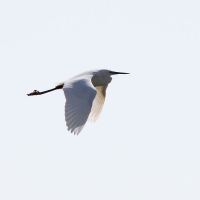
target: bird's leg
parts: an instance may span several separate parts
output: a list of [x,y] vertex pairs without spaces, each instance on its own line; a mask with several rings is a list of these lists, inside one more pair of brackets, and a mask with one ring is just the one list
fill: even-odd
[[62,84],[55,87],[55,88],[40,92],[38,90],[34,90],[34,91],[26,95],[30,96],[39,95],[40,95],[53,91],[58,89],[62,89],[64,85],[65,84]]

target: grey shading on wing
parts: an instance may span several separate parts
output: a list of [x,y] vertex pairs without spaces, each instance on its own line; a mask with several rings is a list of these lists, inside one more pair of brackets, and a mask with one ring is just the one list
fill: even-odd
[[108,85],[105,85],[101,86],[97,86],[94,88],[98,91],[97,92],[95,99],[94,99],[90,115],[89,116],[88,120],[92,122],[95,122],[99,116],[103,107],[105,99],[106,94],[106,90]]
[[91,82],[91,79],[86,78],[86,79],[81,78],[81,79],[76,78],[78,79],[70,80],[69,84],[68,81],[67,83],[66,81],[63,88],[66,99],[65,108],[65,116],[66,124],[69,130],[75,134],[79,134],[80,132],[83,128],[87,120],[91,110],[93,101],[95,97],[97,92]]

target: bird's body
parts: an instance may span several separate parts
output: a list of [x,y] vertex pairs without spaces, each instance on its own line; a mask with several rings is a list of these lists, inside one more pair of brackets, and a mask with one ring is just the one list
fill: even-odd
[[79,134],[83,128],[87,120],[94,122],[96,121],[102,109],[105,99],[107,86],[112,81],[111,75],[120,74],[129,74],[127,73],[119,72],[115,72],[107,70],[91,70],[78,75],[66,81],[60,83],[53,89],[42,92],[36,90],[32,93],[28,94],[28,96],[34,95],[38,95],[42,94],[58,89],[63,89],[65,96],[66,100],[65,107],[65,118],[66,124],[69,130],[75,134]]

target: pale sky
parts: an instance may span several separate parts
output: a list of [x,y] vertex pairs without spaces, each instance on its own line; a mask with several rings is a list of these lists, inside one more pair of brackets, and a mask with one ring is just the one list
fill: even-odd
[[[10,1],[0,0],[0,81],[1,87],[0,110],[0,199],[5,200],[81,200],[85,199],[90,200],[200,200],[200,95],[199,91],[200,81],[200,63],[199,59],[200,45],[200,1],[154,0],[150,1],[108,0],[94,1],[90,0],[22,1]],[[57,91],[41,96],[29,97],[25,95],[35,89],[40,90],[50,89],[57,83],[78,74],[91,69],[105,69],[128,72],[132,74],[114,76],[112,81],[107,90],[107,96],[103,110],[97,122],[93,123],[88,122],[78,137],[67,131],[64,118],[64,109],[65,99],[62,91]]]

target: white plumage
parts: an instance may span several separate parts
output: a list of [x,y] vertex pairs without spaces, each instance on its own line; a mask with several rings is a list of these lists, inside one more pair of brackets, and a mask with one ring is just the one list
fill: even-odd
[[66,100],[65,107],[65,119],[68,130],[75,134],[79,134],[83,128],[87,120],[95,122],[99,116],[104,104],[106,94],[106,90],[108,85],[112,80],[111,75],[120,74],[129,74],[127,73],[119,72],[115,72],[107,70],[91,70],[93,71],[88,71],[74,77],[66,81],[61,83],[54,88],[46,91],[40,92],[35,90],[27,96],[38,95],[42,94],[58,89],[63,89],[65,96]]

